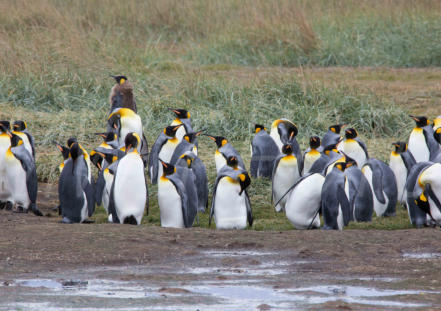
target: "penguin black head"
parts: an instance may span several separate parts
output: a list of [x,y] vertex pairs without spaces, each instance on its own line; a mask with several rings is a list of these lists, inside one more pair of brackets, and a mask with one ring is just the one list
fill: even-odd
[[395,152],[400,154],[406,151],[407,149],[407,144],[404,142],[399,142],[401,141],[392,143],[393,146],[395,146]]
[[188,133],[183,136],[183,140],[184,138],[187,142],[192,143],[193,143],[198,136],[202,134],[202,131],[198,131],[200,132],[194,132]]
[[233,168],[237,168],[238,164],[238,160],[236,156],[229,156],[227,159],[227,165]]
[[357,137],[358,135],[357,131],[353,128],[350,128],[345,131],[345,137],[348,139],[353,139]]
[[435,132],[434,133],[434,137],[436,141],[440,144],[441,144],[441,128],[437,128]]
[[136,150],[140,142],[140,138],[138,134],[136,133],[130,132],[132,133],[128,133],[125,138],[125,149],[126,153],[132,148]]
[[291,144],[284,144],[282,148],[282,153],[287,155],[291,155],[293,153],[293,149]]
[[264,127],[265,126],[259,124],[255,124],[255,134],[256,134],[263,130],[266,131],[268,130]]
[[116,133],[112,132],[107,132],[109,133],[95,133],[95,135],[98,135],[102,137],[105,142],[109,142],[113,141],[117,139],[117,137]]
[[426,118],[428,117],[422,116],[416,116],[408,115],[416,122],[416,126],[419,128],[421,128],[426,126],[430,124],[430,121]]
[[74,137],[72,137],[68,139],[67,141],[67,145],[70,149],[72,146],[72,144],[77,142],[77,139]]
[[346,124],[337,124],[335,125],[331,125],[328,129],[334,133],[339,134],[340,134],[341,130],[345,125],[346,127]]
[[183,154],[180,158],[185,160],[187,164],[187,167],[190,168],[192,167],[192,164],[194,159],[190,156],[187,154]]
[[310,140],[309,144],[311,149],[315,149],[319,147],[320,146],[320,142],[321,142],[319,137],[317,136],[313,136],[309,138],[311,139]]
[[170,137],[174,138],[178,129],[182,126],[184,125],[182,124],[178,124],[180,125],[175,125],[167,126],[164,130],[164,134],[165,134]]
[[123,84],[127,81],[128,81],[127,77],[123,75],[116,75],[118,76],[111,75],[112,79],[113,77],[117,83],[118,84],[122,85]]
[[70,146],[70,155],[73,160],[75,160],[77,158],[81,155],[82,155],[82,151],[79,146],[78,142],[74,141]]
[[110,126],[112,128],[116,130],[117,129],[120,127],[120,123],[121,115],[118,113],[113,113],[109,116],[108,123]]
[[164,162],[165,161],[160,160],[161,163],[163,168],[163,176],[172,175],[176,170],[174,166],[172,164]]
[[90,155],[90,159],[93,164],[100,170],[102,169],[102,163],[104,159],[105,155],[99,152],[96,152],[92,151]]
[[21,120],[17,120],[19,121],[14,121],[13,126],[13,130],[17,131],[21,131],[19,132],[26,130],[27,127],[26,122],[25,122]]
[[69,148],[58,143],[54,141],[53,143],[55,144],[60,151],[62,155],[64,160],[68,159],[70,150],[69,149]]
[[329,156],[332,151],[338,153],[337,147],[336,144],[331,144],[333,145],[329,145],[324,148],[323,152],[327,155]]
[[1,121],[0,122],[0,128],[2,132],[6,132],[10,130],[10,122],[8,121],[3,120]]
[[430,205],[426,196],[424,192],[424,190],[421,195],[415,200],[415,204],[423,211],[431,216],[430,207]]
[[251,184],[251,180],[250,177],[247,172],[245,172],[243,173],[238,175],[240,186],[241,190],[240,190],[239,194],[240,196],[245,189]]
[[214,140],[218,148],[220,148],[229,142],[227,140],[225,137],[219,136],[214,136],[206,134],[206,136],[211,137],[209,138],[213,140],[213,142]]
[[180,119],[185,119],[190,118],[190,114],[187,110],[183,109],[179,109],[169,108],[168,109],[175,113],[176,117]]
[[23,143],[22,139],[17,135],[12,133],[11,132],[10,139],[11,143],[11,147],[16,147],[22,145]]
[[345,159],[345,169],[346,169],[352,166],[357,166],[357,162],[352,158],[345,154],[344,153]]
[[335,164],[334,167],[335,167],[341,171],[344,172],[344,171],[346,167],[346,163],[344,162],[339,162]]

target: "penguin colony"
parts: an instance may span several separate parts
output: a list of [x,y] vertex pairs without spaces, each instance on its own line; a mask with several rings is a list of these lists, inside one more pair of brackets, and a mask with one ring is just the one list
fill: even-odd
[[[159,134],[149,153],[141,119],[137,112],[132,85],[125,76],[113,76],[116,82],[109,95],[110,108],[104,133],[97,133],[104,141],[89,154],[74,137],[68,139],[66,146],[54,141],[64,160],[59,166],[60,175],[58,188],[60,204],[57,208],[64,223],[90,222],[96,206],[102,205],[108,214],[108,222],[139,225],[148,205],[148,192],[145,174],[146,168],[152,184],[158,184],[158,199],[162,227],[190,228],[198,218],[198,213],[204,213],[208,208],[208,183],[205,165],[198,156],[198,139],[205,136],[217,145],[214,157],[217,172],[209,212],[209,225],[214,220],[217,229],[243,229],[253,224],[253,216],[247,189],[251,182],[250,176],[240,155],[225,137],[211,135],[192,129],[190,113],[183,109],[170,109],[176,118]],[[397,202],[407,209],[410,221],[416,227],[441,225],[441,115],[435,119],[432,126],[425,116],[410,116],[416,124],[407,142],[394,142],[389,164],[369,156],[366,146],[354,128],[347,128],[342,138],[341,133],[346,124],[331,125],[321,140],[318,136],[311,136],[307,150],[303,154],[296,139],[298,127],[288,119],[274,120],[269,131],[265,126],[256,124],[251,149],[250,175],[255,178],[272,178],[272,204],[277,212],[283,212],[296,229],[320,228],[342,230],[350,221],[371,222],[373,214],[386,217],[395,215]],[[11,125],[9,121],[0,121],[0,208],[20,212],[30,211],[39,216],[43,216],[36,204],[37,186],[34,140],[24,121],[16,121]],[[94,181],[91,164],[98,168],[98,178]]]

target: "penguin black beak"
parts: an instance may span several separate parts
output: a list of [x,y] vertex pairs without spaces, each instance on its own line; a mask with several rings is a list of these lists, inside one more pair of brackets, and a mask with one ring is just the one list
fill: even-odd
[[96,135],[100,136],[104,138],[106,137],[106,133],[93,133]]
[[212,140],[215,141],[216,141],[216,138],[214,136],[207,134],[201,134],[208,137]]
[[159,160],[164,168],[167,168],[168,166],[165,162],[160,159]]
[[419,118],[415,117],[417,116],[409,115],[409,117],[411,117],[414,121],[419,122],[420,121]]
[[100,171],[102,170],[102,167],[100,163],[98,161],[96,164]]

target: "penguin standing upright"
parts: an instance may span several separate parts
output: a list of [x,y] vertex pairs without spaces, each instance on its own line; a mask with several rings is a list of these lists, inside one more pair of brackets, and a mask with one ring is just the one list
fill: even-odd
[[362,168],[362,171],[369,183],[373,192],[374,204],[374,211],[378,217],[385,216],[395,216],[396,206],[398,194],[397,186],[395,176],[393,172],[389,166],[383,162],[374,158],[370,158]]
[[363,141],[358,138],[358,134],[356,130],[352,128],[350,128],[345,131],[345,139],[338,144],[337,149],[350,157],[356,161],[358,167],[363,167],[367,159],[369,158],[367,148]]
[[268,133],[263,125],[255,124],[255,135],[252,142],[251,147],[251,157],[250,172],[252,177],[271,177],[274,164],[275,160],[280,153],[279,149],[274,141]]
[[109,208],[109,212],[112,216],[112,221],[115,223],[140,225],[144,211],[147,199],[147,188],[144,173],[144,166],[137,147],[141,144],[141,137],[136,133],[127,133],[125,141],[125,149],[126,155],[120,159],[116,171],[114,175],[114,179],[110,194]]
[[67,145],[70,149],[74,143],[77,143],[79,148],[82,152],[82,156],[85,161],[87,169],[87,176],[90,184],[93,184],[93,182],[90,160],[90,156],[84,147],[79,143],[75,137],[68,138]]
[[417,162],[423,162],[431,160],[432,157],[435,156],[439,148],[439,144],[438,144],[433,136],[433,128],[429,126],[430,122],[425,116],[409,116],[416,122],[416,127],[412,131],[409,138],[408,145],[408,149],[414,157]]
[[7,167],[6,171],[6,175],[8,179],[12,195],[12,200],[15,205],[18,212],[27,212],[30,210],[36,215],[43,216],[36,204],[38,188],[38,183],[36,169],[33,157],[25,147],[22,139],[17,134],[11,134],[11,144],[6,152],[5,159],[5,163]]
[[7,151],[11,144],[9,129],[10,131],[10,121],[0,121],[0,209],[5,208],[9,210],[13,208],[13,205],[10,199],[12,194],[9,184],[9,180],[6,176],[6,172],[7,166],[5,162],[6,151]]
[[160,211],[161,227],[187,228],[192,226],[197,213],[197,193],[196,195],[194,180],[191,180],[192,176],[186,167],[180,167],[181,172],[178,172],[178,168],[168,163],[161,161],[161,165],[163,166],[162,174],[158,181],[158,203]]
[[203,134],[211,139],[216,143],[217,149],[215,152],[215,161],[217,173],[219,173],[223,166],[227,165],[227,159],[232,156],[236,157],[238,161],[238,166],[243,169],[245,169],[245,165],[239,153],[228,141],[225,137],[221,136],[215,136]]
[[[179,128],[176,134],[177,139],[180,141],[182,140],[185,134],[193,132],[192,126],[191,125],[191,121],[190,114],[187,110],[183,109],[181,109],[167,108],[170,110],[174,113],[176,117],[170,125],[174,126],[182,124],[183,126]],[[197,139],[194,142],[195,145],[198,146]]]
[[196,157],[197,155],[197,148],[195,144],[195,140],[196,141],[198,136],[202,134],[203,131],[200,131],[196,132],[190,132],[185,134],[175,149],[170,160],[170,163],[174,165],[178,161],[180,157],[188,151],[193,153]]
[[334,124],[336,125],[331,125],[328,129],[328,130],[323,137],[321,141],[321,149],[325,149],[327,147],[331,145],[336,145],[340,142],[341,138],[340,134],[341,130],[347,124]]
[[321,153],[317,150],[320,146],[320,138],[317,136],[312,136],[309,143],[310,147],[308,150],[306,150],[303,156],[303,169],[302,174],[304,175],[308,173],[315,162],[316,161],[321,157]]
[[412,154],[408,151],[406,142],[395,142],[391,144],[396,148],[391,153],[389,162],[389,166],[394,173],[397,185],[398,195],[398,201],[405,205],[407,200],[406,185],[406,181],[411,168],[416,162]]
[[70,144],[70,156],[66,162],[60,175],[58,187],[60,206],[63,223],[76,223],[83,222],[93,214],[95,207],[94,192],[93,187],[88,178],[88,168],[81,148],[78,142],[75,141]]
[[321,194],[322,210],[324,224],[323,229],[330,230],[330,229],[341,230],[349,223],[350,217],[350,204],[346,193],[347,181],[344,174],[345,166],[345,162],[340,162],[335,164],[330,173],[326,175]]
[[179,125],[167,126],[161,133],[156,140],[152,148],[150,153],[148,166],[149,170],[150,177],[153,184],[157,184],[158,178],[162,176],[162,166],[159,160],[161,160],[167,163],[170,161],[176,148],[179,144],[179,141],[176,137],[176,133],[179,128],[183,126],[180,123]]
[[21,120],[17,120],[19,121],[14,121],[13,126],[13,133],[17,135],[22,139],[26,149],[28,150],[34,159],[35,159],[35,144],[33,136],[29,133],[26,122],[25,122]]
[[253,219],[250,201],[246,189],[250,185],[251,181],[247,171],[239,167],[238,159],[234,156],[227,157],[227,165],[223,166],[218,173],[215,183],[213,193],[209,219],[209,227],[214,216],[217,229],[244,229],[248,223],[252,227]]
[[278,212],[284,210],[287,197],[283,197],[286,193],[290,187],[291,187],[299,180],[301,175],[297,157],[293,153],[293,147],[289,144],[285,144],[282,149],[283,154],[278,157],[275,162],[272,175],[272,201],[275,206],[275,210]]

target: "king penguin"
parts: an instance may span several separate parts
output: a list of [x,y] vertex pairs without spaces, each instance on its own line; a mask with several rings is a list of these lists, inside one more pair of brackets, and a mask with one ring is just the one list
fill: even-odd
[[350,204],[346,193],[347,183],[344,173],[346,162],[340,162],[335,164],[330,173],[326,175],[321,194],[322,213],[324,224],[323,229],[328,230],[334,229],[335,230],[341,230],[349,223],[350,217]]
[[52,142],[55,144],[62,155],[63,159],[63,161],[59,166],[59,172],[61,173],[63,169],[66,162],[69,158],[70,149],[67,147],[55,141]]
[[271,136],[281,152],[283,145],[287,143],[289,138],[290,138],[292,132],[294,132],[294,137],[297,135],[298,131],[297,127],[294,123],[287,119],[284,118],[280,119],[274,120],[271,126],[270,135]]
[[395,216],[396,207],[398,192],[395,176],[393,172],[389,166],[383,162],[374,158],[369,158],[362,168],[362,171],[369,183],[373,192],[374,204],[374,211],[378,217],[385,216]]
[[147,188],[144,172],[144,166],[137,147],[141,144],[141,137],[136,133],[127,133],[125,140],[125,149],[126,155],[120,159],[114,175],[114,179],[110,194],[109,208],[109,212],[112,216],[113,223],[140,225],[144,212],[148,197]]
[[345,139],[338,144],[337,149],[350,157],[356,161],[358,167],[363,167],[367,159],[369,158],[367,148],[364,142],[359,139],[357,131],[352,128],[350,128],[345,131]]
[[293,147],[289,144],[285,144],[282,148],[283,154],[279,155],[274,164],[272,176],[272,201],[275,206],[276,213],[284,210],[287,197],[282,198],[291,186],[292,187],[301,176],[297,158],[293,153]]
[[63,223],[79,223],[84,221],[93,214],[95,207],[94,192],[93,187],[88,178],[88,168],[85,160],[83,156],[83,151],[77,141],[70,143],[70,155],[60,175],[58,187],[60,206]]
[[441,115],[437,116],[433,121],[433,131],[435,131],[439,128],[441,128]]
[[31,154],[25,147],[22,139],[17,134],[11,134],[11,144],[6,152],[5,159],[5,163],[7,167],[6,172],[12,194],[12,200],[15,205],[18,212],[28,212],[30,209],[36,216],[43,216],[36,204],[38,188],[38,183],[36,169],[34,160]]
[[171,165],[172,163],[174,166],[181,156],[187,152],[191,152],[196,156],[198,155],[197,148],[195,144],[196,141],[198,136],[202,134],[203,131],[199,131],[197,132],[189,132],[184,135],[183,138],[175,149],[170,160]]
[[[114,128],[118,137],[118,142],[119,146],[123,146],[125,141],[126,136],[130,133],[134,133],[138,134],[141,138],[143,134],[142,122],[140,116],[130,109],[126,108],[118,108],[112,112],[109,116],[108,121],[109,125]],[[141,149],[141,143],[138,147],[138,153]]]
[[402,203],[405,207],[407,199],[406,186],[406,181],[411,168],[416,162],[412,154],[408,151],[406,142],[398,142],[391,143],[395,148],[390,155],[389,166],[394,173],[397,185],[398,195],[398,202]]
[[303,170],[302,174],[305,175],[309,172],[314,163],[321,157],[321,153],[318,150],[320,146],[320,138],[317,136],[312,136],[309,143],[310,147],[308,150],[306,150],[303,156]]
[[429,126],[430,124],[429,120],[424,116],[409,116],[416,122],[416,127],[412,131],[409,138],[408,145],[408,149],[412,154],[417,162],[423,162],[431,160],[436,154],[439,148],[439,144],[438,144],[433,136],[433,128]]
[[179,144],[179,141],[176,137],[177,130],[183,125],[181,124],[178,125],[168,126],[161,133],[156,140],[151,150],[148,164],[150,177],[153,184],[157,184],[158,178],[162,176],[162,166],[159,160],[161,160],[167,163],[171,160],[173,154],[176,148]]
[[427,208],[425,211],[424,208],[428,206],[422,202],[418,202],[421,201],[420,195],[422,194],[422,188],[419,182],[419,178],[422,172],[433,164],[432,162],[418,162],[410,169],[406,184],[407,200],[406,204],[409,217],[411,224],[416,227],[420,228],[429,224],[427,214]]
[[272,177],[272,172],[275,160],[280,153],[279,149],[273,139],[268,133],[266,128],[263,125],[255,124],[255,135],[252,141],[251,148],[251,157],[250,172],[252,177]]
[[87,173],[88,179],[90,184],[93,184],[93,180],[91,171],[90,156],[84,147],[79,143],[75,137],[68,138],[67,145],[70,149],[74,143],[78,143],[78,146],[82,152],[83,159],[85,160],[86,165],[87,169]]
[[218,173],[214,186],[211,206],[209,218],[209,227],[214,216],[217,229],[242,229],[246,228],[247,223],[252,227],[253,219],[250,201],[246,188],[250,185],[251,181],[247,171],[239,167],[238,159],[234,156],[227,157],[227,163]]
[[341,130],[347,124],[334,124],[336,125],[331,125],[328,129],[328,130],[323,137],[321,141],[321,149],[325,149],[327,147],[331,145],[336,145],[340,142],[341,138],[340,134]]
[[176,167],[168,163],[161,161],[161,165],[163,166],[162,175],[159,179],[158,184],[158,203],[160,211],[161,227],[187,228],[192,227],[194,221],[197,214],[197,203],[198,198],[194,186],[195,188],[194,180],[191,180],[192,176],[188,172],[186,167]]
[[33,136],[28,131],[26,122],[22,121],[23,120],[18,120],[13,123],[13,133],[17,135],[22,139],[26,149],[27,149],[34,159],[35,159],[35,145]]
[[0,121],[0,209],[5,208],[9,210],[13,208],[13,205],[10,199],[12,194],[10,187],[9,182],[6,176],[6,172],[7,166],[5,160],[6,153],[11,144],[9,129],[10,131],[10,121],[4,121]]
[[292,188],[288,190],[287,198],[285,208],[286,216],[296,229],[312,229],[320,227],[319,209],[321,208],[321,195],[322,189],[325,179],[323,175],[319,173],[311,173],[313,174],[308,174],[299,179]]
[[227,165],[227,159],[232,156],[237,158],[238,162],[238,166],[243,169],[245,169],[245,165],[239,153],[228,141],[225,137],[221,136],[214,136],[205,134],[203,135],[207,136],[216,143],[217,149],[215,152],[215,161],[217,173],[219,173],[223,166]]
[[[191,125],[191,121],[190,114],[187,110],[183,109],[181,109],[167,108],[170,110],[174,113],[176,117],[170,125],[174,126],[182,124],[183,126],[179,128],[176,134],[177,139],[181,142],[185,134],[193,132],[192,126]],[[197,139],[194,142],[195,145],[198,146]]]

